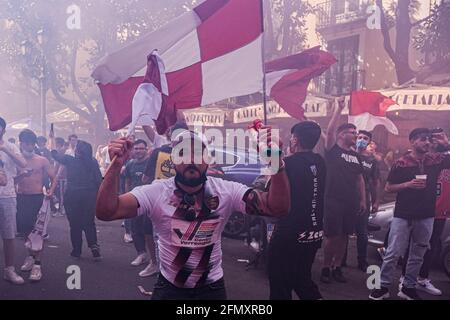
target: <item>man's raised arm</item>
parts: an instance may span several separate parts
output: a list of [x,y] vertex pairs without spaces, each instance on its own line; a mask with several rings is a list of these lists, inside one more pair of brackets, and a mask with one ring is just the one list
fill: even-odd
[[335,98],[334,103],[333,113],[332,117],[330,121],[326,132],[325,145],[326,150],[330,150],[334,145],[336,142],[336,133],[338,121],[343,109],[344,109],[345,105],[345,97],[338,97],[340,98]]
[[253,189],[248,192],[243,199],[246,204],[246,213],[253,215],[257,215],[275,217],[281,217],[288,214],[290,209],[290,184],[283,164],[283,166],[279,171],[279,172],[271,177],[269,189],[267,192],[258,191]]
[[97,195],[96,214],[97,218],[103,221],[109,221],[134,217],[137,215],[138,203],[137,199],[130,193],[127,193],[119,196],[119,186],[120,172],[123,165],[129,156],[129,152],[132,146],[132,142],[126,138],[120,138],[122,139],[113,140],[109,145],[109,154],[111,159],[115,159],[111,164],[106,173]]
[[[259,215],[275,217],[280,217],[288,214],[290,209],[290,185],[288,177],[286,173],[284,161],[282,159],[282,155],[278,155],[276,152],[271,155],[269,163],[273,163],[272,161],[277,160],[275,163],[281,163],[281,165],[276,173],[271,176],[270,181],[269,190],[265,192],[254,190],[247,192],[243,199],[246,204],[246,213],[253,215]],[[261,151],[260,155],[267,155],[269,149],[276,150],[282,150],[282,141],[272,141],[272,131],[270,127],[262,127],[259,131],[257,140],[258,146]],[[275,139],[280,137],[278,136],[274,136]]]

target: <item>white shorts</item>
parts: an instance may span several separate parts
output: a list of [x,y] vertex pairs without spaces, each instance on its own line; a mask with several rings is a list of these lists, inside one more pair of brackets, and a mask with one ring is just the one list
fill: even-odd
[[16,198],[0,198],[0,236],[5,240],[10,240],[15,239],[16,227],[16,215],[17,209]]

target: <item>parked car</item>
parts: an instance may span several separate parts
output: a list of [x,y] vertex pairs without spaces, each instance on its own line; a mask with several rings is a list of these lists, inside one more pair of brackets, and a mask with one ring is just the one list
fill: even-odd
[[[393,218],[393,214],[395,206],[395,202],[391,202],[380,206],[379,211],[371,215],[369,219],[368,232],[369,230],[369,245],[370,245],[376,248],[383,248],[385,244],[385,240]],[[450,223],[447,222],[441,237],[441,249],[438,256],[439,261],[443,268],[445,273],[450,277]]]

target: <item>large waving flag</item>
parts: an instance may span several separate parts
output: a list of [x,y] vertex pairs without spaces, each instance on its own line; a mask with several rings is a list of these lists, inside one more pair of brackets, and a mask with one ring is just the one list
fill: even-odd
[[320,45],[297,54],[275,60],[265,64],[266,80],[266,86],[267,94],[279,104],[289,115],[300,120],[304,120],[304,110],[302,106],[306,98],[308,85],[311,79],[320,75],[328,69],[332,65],[337,62],[336,58],[330,53],[320,50]]
[[395,101],[385,96],[378,92],[374,92],[362,90],[352,92],[350,102],[349,119],[349,123],[352,123],[359,129],[371,131],[378,125],[385,126],[387,130],[393,134],[398,135],[398,129],[392,121],[386,117],[386,113],[390,106],[397,105]]
[[[263,27],[262,0],[208,0],[162,27],[103,59],[93,73],[93,78],[98,81],[111,130],[121,129],[132,121],[132,100],[136,103],[153,99],[152,94],[161,94],[161,109],[159,113],[145,116],[156,120],[157,129],[160,134],[174,121],[176,110],[202,106],[231,97],[250,94],[261,90],[263,79],[262,44]],[[149,57],[149,66],[154,74],[165,75],[167,83],[167,96],[157,87],[159,93],[153,90],[149,91],[151,79],[143,85],[147,56],[157,49],[162,59]],[[161,71],[161,65],[155,61],[163,61],[165,70]],[[145,91],[137,94],[138,87]],[[135,124],[140,122],[135,114]],[[135,105],[134,110],[141,109]]]

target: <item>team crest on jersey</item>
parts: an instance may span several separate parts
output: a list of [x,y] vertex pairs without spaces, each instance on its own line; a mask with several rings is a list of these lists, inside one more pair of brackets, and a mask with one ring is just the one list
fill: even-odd
[[205,201],[205,205],[212,211],[216,210],[219,206],[219,197],[217,196],[210,196],[212,197],[208,197]]
[[310,166],[311,171],[314,176],[317,176],[317,169],[316,165],[311,165],[313,166]]

